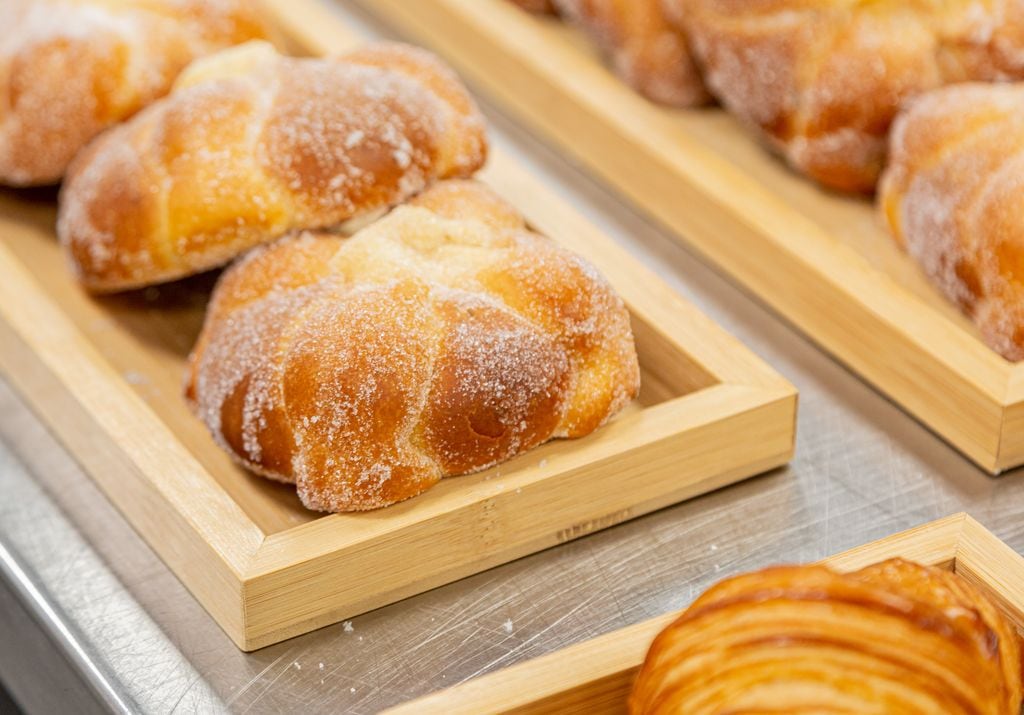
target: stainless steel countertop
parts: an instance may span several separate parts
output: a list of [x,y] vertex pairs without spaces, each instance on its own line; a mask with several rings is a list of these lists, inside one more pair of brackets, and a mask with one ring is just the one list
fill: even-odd
[[[797,455],[790,467],[506,565],[339,624],[250,654],[240,653],[6,385],[0,384],[0,575],[81,684],[63,697],[82,704],[85,690],[103,708],[160,713],[201,711],[367,713],[683,606],[709,584],[727,574],[776,562],[812,560],[957,511],[966,510],[1018,551],[1024,551],[1024,471],[989,478],[934,435],[813,346],[807,340],[562,159],[492,111],[493,139],[526,159],[554,191],[572,203],[796,384],[801,393]],[[0,673],[12,669],[11,639],[0,629]],[[54,699],[64,691],[52,678],[39,684]],[[23,671],[21,688],[36,687]]]

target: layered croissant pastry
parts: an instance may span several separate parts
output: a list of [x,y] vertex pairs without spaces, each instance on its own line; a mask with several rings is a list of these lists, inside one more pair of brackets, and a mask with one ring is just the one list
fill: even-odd
[[552,0],[555,7],[566,20],[579,26],[591,35],[610,57],[617,73],[629,84],[646,97],[658,103],[678,107],[696,106],[707,101],[708,97],[701,78],[692,60],[684,35],[669,23],[662,9],[661,0]]
[[483,186],[472,182],[442,182],[348,238],[326,233],[303,233],[251,252],[227,271],[216,288],[191,364],[186,394],[216,439],[244,466],[268,477],[294,483],[304,505],[322,511],[368,510],[389,505],[423,492],[444,477],[482,470],[553,438],[584,436],[604,423],[638,394],[639,374],[628,314],[621,300],[592,266],[525,227],[522,217]]
[[178,79],[173,93],[97,139],[75,160],[61,193],[57,232],[83,285],[93,291],[118,291],[168,281],[221,265],[247,250],[296,229],[328,227],[401,202],[441,178],[470,176],[485,161],[484,119],[455,74],[431,54],[408,46],[382,43],[327,59],[282,57],[267,43],[250,43],[195,62]]
[[0,170],[0,184],[19,185],[51,184],[60,180],[73,157],[91,138],[168,92],[177,74],[192,60],[231,45],[267,36],[267,29],[250,0],[3,0],[0,4]]
[[709,589],[655,639],[639,674],[629,703],[632,715],[723,715],[727,713],[848,713],[888,715],[1021,715],[1021,643],[1014,626],[985,595],[951,572],[894,558],[847,575],[819,566],[777,567],[728,579]]
[[939,90],[920,98],[897,120],[892,135],[890,164],[880,184],[879,201],[883,216],[898,242],[914,257],[937,287],[968,314],[978,326],[986,343],[1009,360],[1024,360],[1024,195],[1020,190],[1024,167],[1024,85],[965,84]]
[[737,116],[760,129],[766,140],[786,157],[793,166],[827,186],[855,192],[872,192],[884,163],[887,134],[892,121],[906,98],[951,83],[968,80],[993,81],[1024,78],[1024,3],[1001,0],[895,0],[891,2],[778,0],[664,0],[685,28],[710,90]]

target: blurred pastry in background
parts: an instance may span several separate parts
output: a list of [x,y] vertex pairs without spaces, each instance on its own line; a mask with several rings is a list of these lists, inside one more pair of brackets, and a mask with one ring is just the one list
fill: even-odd
[[996,81],[1024,78],[1024,3],[912,0],[900,2],[807,2],[803,0],[664,0],[674,21],[686,32],[708,87],[727,109],[752,126],[798,170],[832,189],[872,193],[884,164],[889,127],[906,98],[961,80]]
[[59,183],[73,157],[95,136],[167,93],[179,72],[193,60],[229,46],[269,36],[269,29],[250,0],[1,0],[0,5],[0,161],[0,184],[23,186]]
[[524,10],[536,14],[553,14],[556,12],[552,0],[512,0],[512,2]]
[[896,121],[891,137],[890,162],[880,184],[879,203],[884,219],[897,241],[919,264],[938,289],[975,321],[986,343],[1010,361],[1024,360],[1024,194],[1021,190],[1024,173],[1024,85],[975,83],[950,86],[919,97]]
[[706,103],[709,98],[699,73],[691,58],[685,36],[667,22],[659,0],[553,0],[555,6],[564,19],[586,31],[609,57],[615,70],[628,84],[653,102],[675,107],[689,107]]

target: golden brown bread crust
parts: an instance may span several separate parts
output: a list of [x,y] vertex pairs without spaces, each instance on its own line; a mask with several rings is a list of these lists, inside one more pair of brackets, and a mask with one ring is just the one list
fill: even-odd
[[684,36],[667,22],[659,0],[554,0],[555,7],[566,20],[578,25],[591,35],[611,58],[616,72],[629,84],[646,97],[661,104],[678,107],[696,106],[707,102],[709,98],[699,73],[692,60]]
[[904,100],[922,92],[961,80],[993,81],[1024,78],[1024,4],[1017,0],[901,0],[895,3],[870,0],[667,0],[686,28],[695,57],[704,69],[707,85],[730,111],[761,130],[765,138],[796,168],[829,187],[847,191],[872,192],[883,165],[889,126]]
[[1011,622],[982,593],[951,572],[893,559],[844,576],[821,566],[777,567],[728,579],[709,589],[656,638],[640,671],[629,703],[632,715],[755,713],[848,713],[890,715],[1019,715],[1021,706],[1021,641]]
[[191,60],[231,45],[268,36],[268,30],[250,0],[4,0],[0,5],[0,145],[0,184],[34,185],[58,182],[75,154],[102,130],[128,117],[167,92],[176,76]]
[[524,10],[536,14],[555,14],[555,9],[551,0],[512,0],[512,2]]
[[454,74],[431,54],[400,44],[377,44],[331,59],[283,58],[264,43],[250,43],[196,62],[181,75],[172,94],[100,137],[73,163],[61,195],[58,233],[83,284],[92,291],[115,291],[171,280],[223,264],[246,250],[294,229],[328,227],[402,201],[440,178],[469,176],[484,163],[486,149],[483,118]]
[[218,441],[242,464],[266,476],[295,484],[305,506],[325,512],[376,509],[416,495],[445,477],[481,470],[555,437],[580,437],[599,427],[638,393],[639,375],[627,310],[604,279],[586,262],[527,229],[517,213],[479,183],[443,181],[348,239],[329,234],[301,234],[253,251],[224,273],[215,291],[202,334],[192,356],[185,394]]
[[920,98],[896,121],[891,137],[890,164],[880,184],[879,203],[884,219],[898,242],[917,261],[938,288],[976,322],[986,343],[1009,360],[1024,360],[1024,193],[1020,191],[1024,167],[1024,87],[1019,85],[964,84],[941,89]]

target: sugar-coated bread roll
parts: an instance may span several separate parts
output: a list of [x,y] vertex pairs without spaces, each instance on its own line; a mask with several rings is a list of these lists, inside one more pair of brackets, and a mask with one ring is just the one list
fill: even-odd
[[1021,642],[1013,625],[985,595],[951,572],[894,558],[844,576],[821,566],[778,567],[731,578],[709,589],[655,639],[635,684],[629,705],[632,715],[723,715],[728,712],[789,715],[793,713],[853,713],[868,715],[1021,715]]
[[1024,4],[1018,0],[894,0],[888,3],[839,0],[664,0],[687,30],[694,55],[703,68],[709,89],[737,116],[760,129],[764,137],[798,169],[827,186],[855,192],[872,192],[884,163],[887,133],[894,117],[906,98],[952,82],[1006,80],[1024,78]]
[[249,43],[198,61],[183,72],[171,94],[100,137],[73,162],[61,195],[57,232],[82,283],[92,291],[117,291],[175,279],[226,263],[244,251],[296,229],[328,227],[400,202],[441,178],[469,176],[482,165],[486,151],[484,119],[456,76],[432,54],[403,45],[379,43],[334,58],[284,58],[265,43]]
[[589,263],[526,228],[520,215],[478,183],[442,182],[348,238],[306,232],[253,251],[224,273],[215,291],[205,325],[191,359],[185,393],[216,439],[244,466],[267,477],[295,483],[303,504],[323,512],[365,510],[386,506],[423,492],[442,478],[482,470],[551,439],[580,437],[598,428],[638,394],[639,374],[628,313],[619,297]]
[[60,180],[73,156],[103,129],[127,118],[168,91],[177,74],[192,60],[233,44],[266,37],[268,31],[251,0],[0,0],[0,184],[19,185],[53,184]]
[[889,166],[880,184],[879,202],[884,218],[896,239],[920,265],[937,287],[975,321],[988,345],[1010,360],[1024,360],[1024,194],[1021,190],[1024,173],[1024,85],[963,84],[942,89],[918,98],[896,121],[892,135]]
[[555,7],[566,20],[579,26],[591,35],[611,58],[615,70],[626,82],[652,101],[675,107],[688,107],[706,103],[708,96],[701,78],[691,58],[685,37],[667,21],[659,0],[552,0]]

